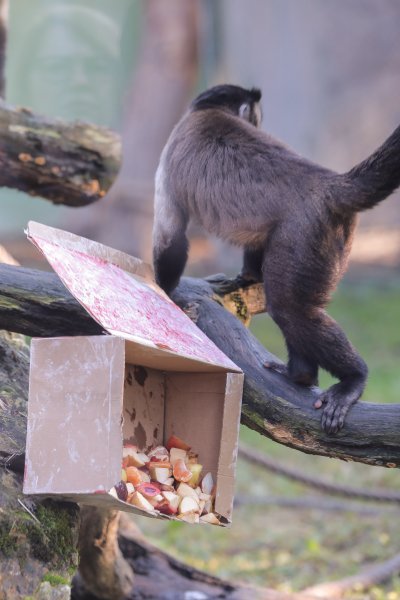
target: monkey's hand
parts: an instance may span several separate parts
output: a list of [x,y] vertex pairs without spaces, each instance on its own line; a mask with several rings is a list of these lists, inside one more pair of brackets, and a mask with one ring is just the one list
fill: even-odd
[[350,386],[343,383],[345,382],[339,382],[320,394],[313,406],[317,409],[323,407],[323,411],[321,421],[322,428],[329,434],[335,434],[343,427],[346,416],[352,405],[356,403],[363,391],[363,387],[357,386]]

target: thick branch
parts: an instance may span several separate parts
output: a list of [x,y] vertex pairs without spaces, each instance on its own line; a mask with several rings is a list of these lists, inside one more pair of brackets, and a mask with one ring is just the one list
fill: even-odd
[[[313,408],[315,393],[292,383],[282,376],[262,367],[263,362],[275,359],[239,321],[214,300],[214,293],[207,281],[184,278],[174,295],[174,300],[194,319],[197,325],[246,373],[242,412],[243,423],[278,442],[305,452],[389,467],[398,467],[400,463],[400,443],[398,434],[400,423],[400,406],[359,403],[352,409],[344,429],[336,436],[327,436],[320,427],[320,412]],[[40,271],[33,271],[0,264],[0,327],[26,334],[45,337],[49,335],[65,335],[71,325],[71,311],[83,317],[80,334],[96,334],[96,327],[90,319],[85,321],[85,312],[59,281],[55,274],[44,274],[44,280]],[[48,289],[50,281],[58,296],[63,299],[57,312],[57,320],[50,310],[52,294]],[[48,299],[42,302],[43,295]]]
[[119,135],[105,128],[77,122],[71,124],[38,116],[25,109],[16,110],[1,102],[0,107],[0,186],[15,188],[35,196],[40,196],[58,204],[64,204],[70,206],[81,206],[92,203],[105,195],[117,175],[121,160],[121,148]]

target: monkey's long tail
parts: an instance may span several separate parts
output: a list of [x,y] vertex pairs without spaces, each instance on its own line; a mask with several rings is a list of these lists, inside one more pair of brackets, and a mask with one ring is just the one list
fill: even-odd
[[352,209],[358,212],[372,207],[389,196],[400,184],[400,125],[379,148],[375,152],[344,175],[352,188],[350,203]]

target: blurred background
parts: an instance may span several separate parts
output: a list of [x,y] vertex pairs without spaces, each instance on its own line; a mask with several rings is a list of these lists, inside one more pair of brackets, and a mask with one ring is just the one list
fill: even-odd
[[[29,218],[64,228],[150,260],[151,254],[153,179],[160,152],[171,130],[194,95],[206,87],[225,82],[261,87],[263,94],[264,128],[300,153],[328,167],[344,172],[373,151],[400,122],[400,2],[394,0],[149,0],[14,0],[10,1],[6,80],[6,102],[24,106],[51,117],[85,120],[117,130],[123,138],[123,165],[113,187],[102,200],[87,208],[63,208],[9,189],[0,190],[0,241],[23,265],[38,265],[36,252],[24,239],[23,230]],[[399,551],[400,527],[392,509],[377,508],[369,512],[354,508],[327,510],[323,497],[315,496],[314,508],[286,507],[279,499],[310,495],[308,489],[240,463],[238,493],[257,498],[262,506],[238,506],[231,531],[205,532],[175,523],[165,524],[137,518],[138,524],[160,544],[189,561],[216,574],[286,589],[300,589],[317,581],[349,575],[366,562],[383,559]],[[380,402],[398,402],[400,387],[400,270],[400,193],[362,216],[348,273],[334,299],[331,314],[338,319],[370,366],[371,378],[364,399]],[[242,433],[244,439],[280,460],[296,465],[300,472],[321,473],[334,480],[377,489],[384,485],[398,488],[398,475],[392,471],[307,456],[276,445],[247,430]],[[201,276],[220,271],[235,275],[240,267],[240,254],[194,228],[191,233],[191,250],[187,273]],[[284,358],[285,352],[280,334],[266,315],[256,318],[251,328],[269,349]],[[386,586],[374,588],[368,596],[355,593],[348,598],[400,599],[400,580],[395,577]],[[279,498],[268,505],[267,498]]]

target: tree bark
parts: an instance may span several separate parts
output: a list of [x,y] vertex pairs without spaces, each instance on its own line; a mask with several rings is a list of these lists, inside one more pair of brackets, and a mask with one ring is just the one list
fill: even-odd
[[[184,278],[174,293],[173,298],[217,346],[243,370],[245,378],[242,412],[242,422],[249,427],[278,442],[304,452],[388,467],[398,467],[400,463],[400,442],[398,434],[400,421],[400,405],[380,405],[360,402],[353,407],[347,419],[344,429],[337,435],[327,435],[320,427],[320,412],[313,408],[316,392],[294,384],[285,377],[262,367],[265,361],[278,360],[268,352],[237,318],[222,307],[223,300],[217,295],[218,287],[202,280]],[[82,316],[80,334],[100,333],[100,327],[87,317],[84,310],[60,282],[56,274],[46,273],[43,278],[41,272],[0,264],[0,328],[12,330],[26,335],[43,337],[69,334],[71,312]],[[56,311],[50,311],[53,299],[58,301]],[[77,326],[72,329],[77,334]]]
[[92,206],[86,210],[71,214],[69,228],[83,236],[92,238],[112,246],[118,245],[119,249],[149,261],[151,254],[151,237],[153,216],[154,176],[161,152],[172,129],[186,108],[198,75],[198,59],[199,17],[200,5],[198,0],[147,0],[141,4],[143,9],[139,58],[126,103],[122,134],[123,160],[119,174],[103,206]]
[[14,109],[1,102],[0,107],[0,185],[17,189],[33,196],[40,196],[55,203],[70,206],[83,206],[94,202],[103,197],[110,187],[118,172],[121,160],[121,148],[119,136],[108,129],[77,122],[70,124],[38,116],[26,109]]

